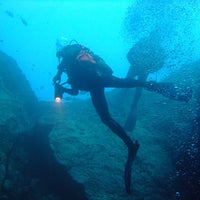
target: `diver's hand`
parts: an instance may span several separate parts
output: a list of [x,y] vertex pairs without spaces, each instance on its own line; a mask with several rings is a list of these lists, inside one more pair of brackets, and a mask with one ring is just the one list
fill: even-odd
[[53,82],[54,85],[57,84],[55,83],[60,84],[61,80],[61,76],[60,75],[56,75],[55,77],[54,75]]

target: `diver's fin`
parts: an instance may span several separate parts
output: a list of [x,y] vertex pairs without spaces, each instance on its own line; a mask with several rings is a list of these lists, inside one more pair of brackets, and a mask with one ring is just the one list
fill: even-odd
[[125,167],[124,177],[125,183],[125,188],[127,193],[130,194],[131,194],[131,180],[132,168],[133,162],[136,156],[138,148],[139,148],[139,144],[137,140],[131,149],[129,149],[127,161]]
[[164,96],[170,98],[170,99],[180,101],[187,102],[191,99],[192,95],[192,89],[190,87],[184,86],[177,86],[171,83],[165,82],[157,82],[149,81],[151,82],[146,82],[146,86],[144,88],[148,90],[149,91],[153,91],[163,95]]

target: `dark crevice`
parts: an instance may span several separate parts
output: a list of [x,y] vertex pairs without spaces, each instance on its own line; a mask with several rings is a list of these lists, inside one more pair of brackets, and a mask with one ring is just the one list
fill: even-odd
[[29,160],[28,170],[29,170],[32,177],[35,177],[40,179],[42,187],[45,191],[53,194],[61,200],[87,200],[86,194],[84,188],[84,186],[76,181],[68,174],[67,169],[64,165],[58,163],[50,146],[48,136],[52,128],[51,126],[41,125],[36,125],[32,130],[30,134],[25,141],[24,146],[28,154]]
[[[16,137],[12,140],[11,145],[6,156],[5,169],[5,173],[2,181],[0,184],[0,200],[38,200],[42,199],[61,200],[86,200],[88,199],[83,185],[74,180],[72,176],[68,172],[68,168],[64,165],[59,163],[55,157],[53,152],[50,146],[49,139],[49,134],[52,129],[52,125],[35,125],[30,132],[19,133]],[[1,134],[9,132],[4,127],[0,127],[1,129]]]

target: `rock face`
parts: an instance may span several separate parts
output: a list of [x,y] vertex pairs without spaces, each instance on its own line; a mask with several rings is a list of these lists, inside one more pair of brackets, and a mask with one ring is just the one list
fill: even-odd
[[19,68],[17,64],[13,59],[2,52],[0,52],[0,80],[1,92],[5,92],[0,96],[2,100],[2,101],[9,95],[11,100],[15,101],[13,100],[20,101],[15,103],[16,107],[18,103],[25,108],[26,112],[31,118],[34,113],[35,115],[35,110],[37,106],[37,99],[31,88],[31,87],[28,81]]
[[[124,166],[127,154],[127,149],[118,137],[102,124],[93,107],[90,100],[83,101],[77,100],[60,105],[47,105],[40,120],[56,124],[50,135],[51,146],[58,160],[69,168],[70,174],[77,180],[83,183],[90,199],[94,200],[99,199],[103,199],[107,200],[112,199],[120,200],[127,199],[147,199],[164,200],[180,198],[187,200],[189,196],[193,196],[193,199],[199,195],[196,175],[191,176],[191,171],[199,173],[197,150],[199,138],[198,131],[191,128],[193,126],[196,110],[198,89],[196,84],[199,76],[192,76],[199,71],[196,62],[188,68],[188,73],[179,75],[180,71],[170,76],[168,81],[173,82],[181,82],[186,79],[183,83],[193,88],[194,94],[190,102],[186,103],[171,100],[154,93],[144,91],[138,109],[138,120],[134,132],[129,134],[133,140],[137,139],[141,145],[133,167],[133,174],[132,181],[133,193],[129,198],[124,191],[124,182],[123,178]],[[131,104],[132,91],[129,91],[129,95],[124,99],[124,104],[118,104],[115,92],[107,94],[111,115],[123,125]],[[187,155],[188,150],[191,154]],[[192,164],[195,163],[195,168]],[[185,172],[188,172],[185,177]]]
[[36,114],[35,112],[37,105],[37,99],[32,90],[29,83],[18,67],[16,62],[11,58],[2,52],[0,52],[0,112],[1,116],[0,121],[0,126],[6,125],[8,127],[13,131],[18,132],[29,127],[31,122],[31,118]]
[[85,200],[87,199],[83,185],[74,180],[70,175],[65,165],[58,163],[50,146],[49,139],[49,134],[54,126],[46,123],[40,124],[37,123],[39,115],[38,108],[41,107],[27,80],[18,67],[16,62],[13,59],[2,52],[0,52],[0,133],[0,199],[30,200],[47,199],[61,199]]
[[[16,147],[18,143],[18,140],[21,134],[30,130],[33,122],[34,116],[36,113],[32,111],[36,109],[37,103],[37,99],[31,89],[29,83],[18,67],[16,62],[13,59],[2,52],[0,52],[0,117],[0,163],[1,168],[0,187],[0,199],[13,198],[8,194],[15,190],[14,185],[19,186],[13,178],[10,177],[14,176],[18,179],[23,176],[16,167],[18,162],[14,162],[13,157],[15,154]],[[23,160],[23,157],[20,158]]]

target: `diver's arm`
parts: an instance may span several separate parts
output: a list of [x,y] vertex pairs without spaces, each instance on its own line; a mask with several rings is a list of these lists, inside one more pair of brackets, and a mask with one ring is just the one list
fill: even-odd
[[63,73],[66,69],[66,63],[65,65],[66,61],[63,59],[59,65],[57,67],[58,70],[56,75],[54,76],[53,81],[54,85],[56,83],[60,83],[61,79],[62,72]]
[[79,90],[72,88],[64,88],[63,86],[63,92],[67,93],[71,95],[76,96],[79,94]]
[[53,81],[54,84],[58,83],[58,85],[61,81],[61,76],[64,71],[64,65],[65,67],[63,60],[62,60],[60,64],[59,64],[57,68],[58,70],[56,75],[54,76]]
[[61,76],[63,72],[60,68],[55,76],[54,75],[53,82],[54,84],[59,83],[60,83],[61,80]]

